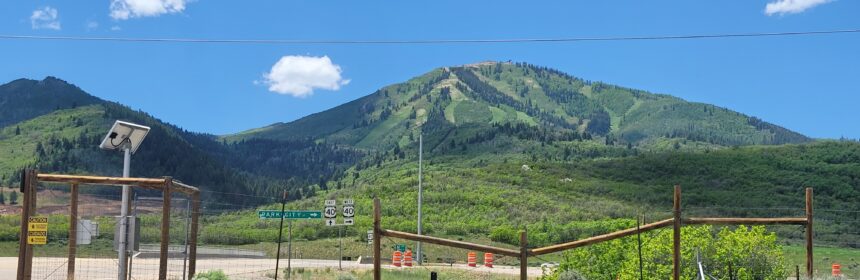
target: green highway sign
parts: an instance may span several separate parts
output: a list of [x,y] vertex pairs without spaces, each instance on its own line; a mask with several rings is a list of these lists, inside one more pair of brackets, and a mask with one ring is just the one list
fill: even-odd
[[407,248],[406,245],[407,244],[395,244],[394,246],[394,250],[396,251],[405,252]]
[[322,212],[313,210],[302,210],[288,211],[282,212],[278,210],[259,210],[258,213],[259,218],[264,219],[280,219],[283,213],[285,219],[322,219]]

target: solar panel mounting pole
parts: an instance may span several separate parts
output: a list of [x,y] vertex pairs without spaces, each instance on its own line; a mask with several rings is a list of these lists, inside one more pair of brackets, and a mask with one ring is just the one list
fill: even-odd
[[[126,185],[123,185],[122,190],[122,202],[120,212],[120,232],[118,248],[118,280],[127,280],[127,262],[128,216],[128,209],[130,193],[130,186]],[[130,174],[131,146],[127,141],[122,148],[124,153],[123,176],[124,178],[128,178]]]

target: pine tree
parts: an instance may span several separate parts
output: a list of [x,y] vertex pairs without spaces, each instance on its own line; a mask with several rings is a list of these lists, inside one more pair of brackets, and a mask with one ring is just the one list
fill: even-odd
[[16,126],[15,133],[15,135],[20,135],[20,127],[18,126]]

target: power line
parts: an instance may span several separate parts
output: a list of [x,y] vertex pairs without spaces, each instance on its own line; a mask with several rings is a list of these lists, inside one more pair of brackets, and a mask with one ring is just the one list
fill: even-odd
[[24,35],[0,35],[0,39],[11,40],[43,40],[66,41],[95,41],[128,42],[175,43],[210,43],[233,44],[275,44],[298,45],[335,45],[368,44],[394,45],[403,44],[486,44],[509,43],[554,43],[600,41],[632,41],[665,40],[708,39],[725,38],[764,37],[816,35],[860,33],[860,29],[843,29],[837,30],[802,31],[794,32],[773,32],[739,33],[676,35],[634,36],[580,37],[532,38],[497,39],[429,39],[407,40],[301,40],[279,39],[215,39],[193,38],[166,38],[102,37],[54,36]]

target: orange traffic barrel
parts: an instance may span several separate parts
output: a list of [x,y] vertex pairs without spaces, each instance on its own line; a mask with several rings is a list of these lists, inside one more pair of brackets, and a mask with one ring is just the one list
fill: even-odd
[[406,267],[412,267],[413,258],[411,250],[407,250],[405,253],[403,266],[404,265]]
[[476,267],[477,263],[477,256],[475,252],[469,252],[467,256],[467,262],[468,266],[472,267]]
[[402,253],[399,251],[394,251],[392,261],[392,265],[396,267],[401,267],[401,259]]
[[839,264],[834,263],[833,265],[832,263],[832,276],[841,276],[841,265]]
[[494,257],[492,253],[484,253],[484,265],[489,268],[492,268],[493,266]]

